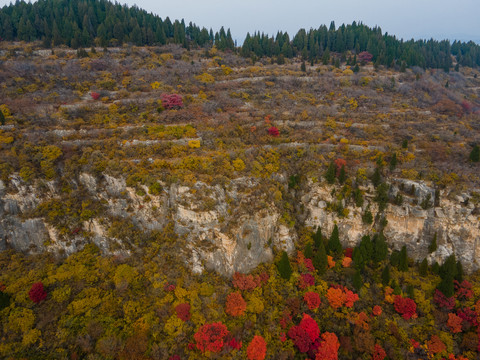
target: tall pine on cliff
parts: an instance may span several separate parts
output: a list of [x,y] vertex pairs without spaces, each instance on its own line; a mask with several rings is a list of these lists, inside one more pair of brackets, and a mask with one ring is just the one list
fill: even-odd
[[277,268],[280,275],[280,276],[286,280],[289,280],[292,273],[292,270],[288,255],[285,251],[283,251],[282,256],[280,260],[277,264]]

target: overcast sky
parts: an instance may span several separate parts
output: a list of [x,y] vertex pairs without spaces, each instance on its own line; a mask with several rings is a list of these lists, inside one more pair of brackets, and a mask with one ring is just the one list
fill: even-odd
[[[191,21],[202,27],[218,30],[222,25],[231,29],[233,37],[241,44],[247,32],[253,33],[256,29],[273,36],[279,30],[287,31],[291,35],[301,28],[317,28],[322,24],[329,25],[332,20],[336,22],[337,27],[343,23],[348,24],[361,21],[371,27],[378,25],[383,31],[404,39],[423,38],[472,40],[480,42],[480,0],[335,0],[241,0],[235,1],[217,0],[121,0],[117,2],[137,6],[164,18],[169,16],[171,20],[184,18],[187,24]],[[0,5],[8,4],[11,0],[0,0]]]

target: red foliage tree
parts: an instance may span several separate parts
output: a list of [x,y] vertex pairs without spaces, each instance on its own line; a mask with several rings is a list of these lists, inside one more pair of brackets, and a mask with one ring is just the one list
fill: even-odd
[[372,356],[372,360],[382,360],[386,357],[386,353],[384,349],[379,344],[375,344],[374,351]]
[[479,325],[480,316],[478,317],[474,310],[471,310],[473,309],[467,307],[467,308],[460,309],[457,311],[457,315],[463,320],[467,322],[472,326],[474,327],[478,327]]
[[196,342],[196,348],[203,352],[208,351],[215,353],[220,352],[223,348],[225,339],[229,334],[229,332],[224,324],[220,322],[215,323],[206,323],[195,333],[194,338]]
[[363,51],[359,53],[357,58],[362,62],[368,62],[372,61],[373,57],[374,56],[370,53],[366,51]]
[[33,284],[28,294],[30,299],[35,303],[39,303],[45,299],[46,299],[47,295],[42,282],[38,282]]
[[245,313],[247,305],[240,292],[236,292],[232,293],[227,296],[226,305],[226,313],[230,315],[235,317],[237,316],[241,316]]
[[233,338],[228,342],[228,346],[232,348],[233,349],[237,349],[237,350],[241,349],[242,345],[242,341],[238,341],[234,338]]
[[266,355],[266,349],[267,351],[266,343],[263,337],[256,334],[250,343],[247,348],[247,358],[250,360],[264,360],[264,359]]
[[162,104],[163,108],[168,110],[173,109],[179,109],[183,108],[183,101],[181,96],[177,94],[162,94],[161,97]]
[[268,129],[269,136],[270,135],[274,137],[278,137],[280,133],[279,134],[279,129],[277,127],[273,126]]
[[437,289],[435,291],[434,297],[434,301],[437,305],[439,308],[443,308],[448,310],[452,310],[455,306],[455,299],[453,296],[449,298],[446,297],[442,292]]
[[336,176],[338,177],[340,173],[342,167],[346,167],[346,160],[345,160],[341,158],[337,158],[334,162],[336,167]]
[[344,251],[344,256],[347,257],[352,258],[353,254],[353,248],[346,248]]
[[247,275],[236,272],[233,276],[233,280],[232,280],[234,288],[241,290],[245,290],[250,291],[267,283],[269,279],[268,273],[264,272],[258,275],[253,276],[252,274]]
[[320,306],[321,302],[321,300],[319,294],[315,292],[308,292],[304,294],[304,300],[307,304],[307,305],[310,310],[314,310],[318,308]]
[[190,320],[191,316],[190,311],[191,307],[190,304],[186,303],[184,303],[177,305],[175,308],[176,313],[178,318],[185,322],[186,321]]
[[372,312],[374,316],[378,316],[382,314],[382,309],[379,305],[375,305],[373,308]]
[[398,313],[402,315],[403,318],[407,320],[415,316],[416,314],[416,304],[413,300],[409,298],[405,298],[400,295],[396,295],[398,296],[395,296],[394,305],[395,309]]
[[299,350],[300,352],[305,353],[316,348],[315,343],[320,335],[320,331],[318,325],[315,320],[308,315],[303,313],[303,317],[299,324],[290,328],[287,334],[293,341],[295,345]]
[[93,100],[98,100],[100,98],[100,94],[97,92],[91,92],[90,95]]
[[310,286],[314,286],[315,282],[315,279],[313,275],[307,273],[305,274],[301,274],[300,278],[299,279],[299,286],[302,290]]
[[468,300],[472,298],[473,297],[472,284],[466,280],[462,281],[462,283],[460,283],[456,280],[454,280],[455,292],[455,296],[460,300]]
[[305,260],[304,258],[304,265],[307,270],[311,273],[315,273],[315,268],[311,259],[306,258]]

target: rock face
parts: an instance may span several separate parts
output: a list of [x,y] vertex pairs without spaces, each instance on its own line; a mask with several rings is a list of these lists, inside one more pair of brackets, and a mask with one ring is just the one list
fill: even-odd
[[[74,182],[86,195],[104,204],[104,213],[83,223],[82,232],[63,235],[44,219],[32,215],[39,204],[50,199],[61,199],[55,183],[32,186],[25,185],[19,177],[13,177],[7,187],[0,181],[0,250],[11,248],[27,253],[47,251],[62,254],[69,254],[82,248],[85,243],[94,242],[105,254],[128,254],[136,245],[128,239],[116,239],[109,230],[115,218],[145,232],[160,231],[170,223],[177,235],[185,239],[187,246],[180,250],[194,272],[201,273],[206,267],[226,276],[231,276],[235,271],[248,272],[261,263],[273,261],[274,251],[284,250],[292,254],[297,236],[294,228],[288,227],[282,219],[283,210],[271,201],[256,178],[238,178],[225,185],[209,185],[199,182],[189,187],[159,183],[161,190],[151,194],[145,186],[135,189],[127,186],[125,180],[105,175],[99,178],[83,172]],[[470,200],[470,195],[451,196],[444,191],[434,206],[435,191],[424,183],[395,178],[390,185],[390,198],[401,192],[404,198],[402,205],[388,204],[383,216],[388,221],[383,233],[393,249],[407,245],[409,256],[419,261],[426,257],[430,263],[441,262],[453,252],[469,272],[480,268],[480,233],[479,210]],[[345,216],[339,217],[331,205],[338,202],[332,187],[310,181],[300,190],[289,190],[301,211],[297,211],[297,225],[313,227],[321,226],[324,234],[330,234],[335,223],[339,226],[341,241],[345,247],[354,247],[366,233],[372,233],[379,224],[364,225],[361,216],[367,208],[376,216],[379,209],[374,201],[375,192],[372,186],[362,188],[365,194],[363,207],[343,203]],[[438,247],[436,252],[428,255],[428,246],[436,232]]]
[[[449,255],[454,254],[468,272],[480,269],[480,220],[478,209],[468,200],[472,197],[466,193],[449,200],[445,193],[440,196],[438,206],[434,208],[434,189],[429,187],[425,183],[396,179],[391,185],[390,196],[395,196],[400,187],[404,189],[410,189],[414,186],[415,191],[408,194],[403,194],[404,198],[402,205],[388,204],[384,213],[387,223],[384,232],[387,241],[392,248],[400,249],[403,245],[407,246],[409,256],[420,262],[425,258],[431,263],[437,262],[441,264]],[[302,201],[305,205],[308,215],[305,221],[305,225],[314,227],[319,226],[327,233],[331,232],[335,223],[339,226],[340,239],[344,247],[353,247],[358,243],[363,235],[374,232],[373,225],[365,225],[362,220],[362,215],[368,206],[375,218],[379,209],[373,199],[373,189],[366,189],[365,201],[362,208],[347,205],[348,215],[340,218],[336,213],[328,210],[327,204],[336,201],[331,194],[332,188],[317,184],[310,183],[307,191],[302,197]],[[428,254],[428,248],[436,232],[438,248],[434,253]],[[417,203],[422,203],[426,199],[431,199],[423,208]]]

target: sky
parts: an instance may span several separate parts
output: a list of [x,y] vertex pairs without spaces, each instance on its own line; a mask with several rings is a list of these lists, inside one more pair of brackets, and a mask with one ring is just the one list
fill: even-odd
[[[241,0],[237,1],[215,0],[116,0],[123,4],[134,5],[158,15],[163,19],[168,16],[171,20],[184,18],[187,24],[191,21],[201,27],[212,28],[215,32],[222,26],[231,29],[233,38],[241,44],[247,32],[260,31],[270,35],[276,34],[278,30],[286,31],[292,36],[301,28],[317,28],[323,24],[328,26],[333,19],[337,27],[343,23],[350,24],[354,21],[361,22],[371,27],[380,26],[382,31],[406,40],[413,39],[458,39],[464,41],[473,40],[480,43],[480,0],[327,0]],[[11,0],[0,0],[0,5],[9,4]]]

